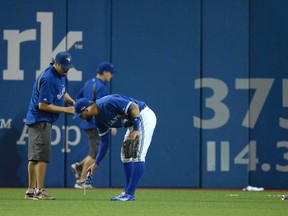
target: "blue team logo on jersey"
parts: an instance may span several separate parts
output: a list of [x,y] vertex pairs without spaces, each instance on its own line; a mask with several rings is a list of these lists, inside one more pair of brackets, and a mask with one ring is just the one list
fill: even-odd
[[62,85],[62,89],[60,93],[57,95],[57,99],[60,100],[62,98],[66,91],[66,89],[64,85]]

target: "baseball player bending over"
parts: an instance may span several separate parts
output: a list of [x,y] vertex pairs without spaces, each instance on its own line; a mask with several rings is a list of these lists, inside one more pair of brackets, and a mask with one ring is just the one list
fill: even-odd
[[135,191],[140,180],[143,175],[145,166],[145,158],[152,139],[157,120],[153,111],[143,102],[118,94],[112,94],[99,99],[94,102],[84,98],[79,99],[75,104],[75,113],[72,119],[81,118],[90,121],[94,115],[95,117],[100,138],[100,143],[98,153],[94,162],[86,171],[92,173],[98,168],[108,149],[110,141],[110,134],[111,128],[117,128],[126,127],[127,129],[121,149],[121,160],[123,164],[126,181],[125,189],[120,195],[109,199],[111,201],[135,201]]

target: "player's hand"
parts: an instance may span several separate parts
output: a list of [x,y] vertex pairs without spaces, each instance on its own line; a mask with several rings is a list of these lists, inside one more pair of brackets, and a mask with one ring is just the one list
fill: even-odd
[[88,172],[92,173],[91,174],[92,177],[94,173],[94,172],[98,167],[98,165],[94,163],[92,165],[88,167],[85,174],[87,175]]
[[74,106],[69,106],[67,107],[66,108],[66,113],[70,115],[70,114],[74,114],[75,113],[75,109]]
[[129,135],[127,139],[130,140],[135,140],[136,136],[140,135],[139,134],[139,131],[133,130]]

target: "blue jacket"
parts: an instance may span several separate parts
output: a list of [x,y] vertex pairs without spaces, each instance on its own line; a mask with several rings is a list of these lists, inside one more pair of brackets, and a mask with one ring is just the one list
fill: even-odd
[[[86,81],[86,82],[79,92],[77,98],[78,99],[82,98],[86,98],[92,101],[94,101],[97,99],[99,99],[108,94],[108,92],[107,83],[98,78],[93,78]],[[85,130],[89,129],[93,129],[96,128],[96,122],[94,117],[90,122],[88,122],[85,120],[81,120],[80,127]]]

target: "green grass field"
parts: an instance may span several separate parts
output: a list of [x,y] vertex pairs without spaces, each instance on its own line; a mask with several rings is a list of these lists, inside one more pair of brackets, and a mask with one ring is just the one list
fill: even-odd
[[200,216],[213,216],[217,215],[222,216],[238,216],[257,216],[259,215],[264,216],[275,215],[280,216],[288,215],[288,200],[282,201],[281,194],[288,194],[288,191],[244,192],[240,190],[211,190],[153,189],[137,189],[136,201],[132,202],[114,202],[108,201],[108,198],[118,195],[122,191],[119,189],[90,189],[86,190],[86,196],[83,190],[75,189],[47,189],[48,194],[55,196],[56,200],[49,201],[29,200],[24,200],[25,188],[20,188],[14,189],[4,188],[0,190],[0,215],[3,216],[47,216],[87,216],[97,215],[102,216],[126,216],[130,215],[135,216],[154,216],[158,215],[169,216],[183,216],[187,215]]

